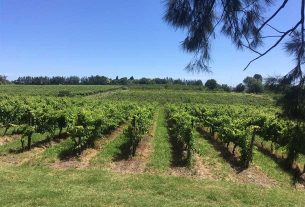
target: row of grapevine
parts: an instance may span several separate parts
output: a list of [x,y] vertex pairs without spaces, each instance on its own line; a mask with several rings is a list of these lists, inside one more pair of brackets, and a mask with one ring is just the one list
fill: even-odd
[[21,141],[22,149],[24,148],[25,140],[27,138],[27,147],[30,151],[32,144],[31,142],[33,133],[48,133],[50,139],[55,136],[56,130],[60,133],[64,130],[70,135],[75,144],[75,150],[79,151],[93,143],[94,139],[103,135],[114,129],[131,116],[137,105],[132,103],[122,102],[115,103],[114,102],[95,100],[86,101],[82,99],[52,98],[45,98],[33,97],[29,98],[13,97],[5,97],[0,102],[0,123],[4,126],[6,131],[11,127],[15,128],[16,133],[22,134]]
[[194,107],[188,106],[186,107],[190,114],[196,117],[196,122],[197,126],[205,127],[209,127],[212,134],[215,135],[217,133],[219,139],[228,146],[232,142],[234,145],[233,153],[235,151],[236,147],[240,147],[241,157],[241,162],[243,167],[247,168],[252,159],[252,154],[254,138],[256,131],[259,126],[259,121],[246,116],[242,116],[242,113],[238,113],[237,111],[232,111],[225,108],[217,107],[219,108],[207,107],[199,105]]
[[154,109],[153,105],[151,105],[147,104],[147,105],[141,107],[137,107],[134,111],[129,121],[129,123],[128,127],[124,131],[125,138],[127,139],[127,143],[129,147],[129,152],[131,156],[134,156],[136,152],[136,149],[140,141],[146,133],[147,133],[153,119],[154,113]]
[[169,105],[171,106],[168,106],[166,111],[169,131],[171,135],[175,142],[176,150],[178,150],[182,152],[185,151],[187,156],[183,159],[185,159],[188,165],[191,165],[192,158],[193,142],[194,117],[189,114],[185,109],[185,108],[173,105]]
[[88,147],[93,146],[95,139],[100,137],[108,133],[116,128],[129,118],[130,115],[136,106],[131,104],[130,105],[115,103],[107,103],[103,107],[91,108],[82,109],[76,112],[76,116],[73,122],[72,126],[68,131],[71,135],[71,137],[75,144],[75,148],[79,153],[83,149]]
[[205,106],[201,105],[191,106],[185,106],[193,116],[196,117],[196,122],[206,127],[210,128],[213,135],[217,132],[219,138],[225,143],[234,143],[233,153],[237,145],[241,150],[241,160],[244,167],[248,167],[250,161],[251,163],[253,146],[255,136],[259,136],[263,141],[271,141],[275,145],[282,148],[287,151],[288,155],[287,161],[290,166],[299,153],[305,153],[305,141],[303,125],[297,124],[291,121],[280,118],[274,109],[263,109],[255,107],[248,107],[236,105],[234,106],[225,106],[221,105]]

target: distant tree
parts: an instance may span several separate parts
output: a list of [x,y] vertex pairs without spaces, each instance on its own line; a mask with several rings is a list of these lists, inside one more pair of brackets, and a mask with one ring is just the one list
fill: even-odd
[[154,78],[152,81],[153,83],[158,84],[167,84],[167,80],[166,79],[158,78]]
[[219,87],[222,89],[227,92],[230,92],[231,90],[231,89],[227,84],[223,84]]
[[206,87],[210,90],[213,90],[217,88],[217,81],[214,79],[210,79],[206,81],[205,86]]
[[4,75],[0,75],[0,84],[5,84],[9,82],[7,79],[7,76]]
[[121,85],[127,85],[128,83],[128,78],[126,77],[122,77],[124,78],[120,78],[118,81],[118,84]]
[[186,80],[184,81],[186,85],[195,86],[203,86],[203,84],[201,80]]
[[65,82],[65,77],[61,76],[54,76],[56,77],[52,77],[50,80],[50,84],[58,85],[59,84],[64,84]]
[[138,80],[138,84],[150,84],[151,80],[147,78],[143,78],[145,77],[142,78]]
[[80,83],[84,85],[87,85],[89,81],[88,78],[89,77],[83,77],[80,79]]
[[243,92],[245,90],[245,86],[241,83],[237,85],[234,90],[236,92]]
[[261,81],[256,79],[252,77],[246,77],[243,82],[244,82],[244,83],[246,87],[247,92],[250,93],[259,93],[263,92],[263,85]]
[[119,77],[117,75],[116,78],[111,81],[112,86],[113,85],[115,85],[119,84]]
[[289,86],[288,85],[284,85],[280,83],[281,81],[281,77],[277,76],[271,77],[273,76],[270,76],[264,79],[264,88],[267,90],[275,92],[281,92],[285,91],[285,88]]
[[184,85],[185,84],[181,79],[177,79],[173,81],[173,84],[180,85]]
[[71,77],[67,77],[65,83],[69,85],[78,85],[80,82],[80,78],[76,76],[69,76]]
[[262,75],[258,74],[256,74],[252,77],[255,79],[261,82],[263,82],[263,79]]

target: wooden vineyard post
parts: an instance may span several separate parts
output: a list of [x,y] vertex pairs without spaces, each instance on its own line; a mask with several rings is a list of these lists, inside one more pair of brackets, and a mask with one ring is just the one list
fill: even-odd
[[252,136],[250,143],[249,149],[248,154],[249,152],[248,156],[248,159],[247,159],[245,167],[247,168],[249,167],[251,162],[252,162],[253,158],[253,154],[254,144],[256,134],[257,128],[254,128]]
[[23,153],[24,151],[24,138],[22,137],[20,141],[21,141],[21,147]]
[[135,115],[133,118],[133,137],[131,147],[131,152],[133,157],[135,154],[136,143],[137,139],[136,141],[137,137],[137,120]]

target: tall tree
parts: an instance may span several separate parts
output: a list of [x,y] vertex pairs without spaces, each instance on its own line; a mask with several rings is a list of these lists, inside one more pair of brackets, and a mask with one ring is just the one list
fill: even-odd
[[0,84],[3,84],[8,83],[7,76],[4,75],[0,75]]
[[[305,0],[298,0],[298,6],[295,11],[299,13],[299,19],[295,22],[291,22],[290,28],[283,31],[272,25],[273,20],[277,19],[280,13],[285,12],[285,7],[289,0],[282,0],[278,1],[270,0],[166,0],[166,10],[164,18],[168,23],[177,28],[185,29],[187,32],[187,36],[182,43],[182,48],[187,51],[195,54],[193,60],[187,65],[186,69],[190,71],[210,71],[209,63],[210,57],[211,40],[216,37],[216,32],[218,31],[231,39],[238,49],[247,49],[258,55],[254,59],[250,60],[244,69],[248,68],[250,64],[264,56],[281,43],[287,40],[285,47],[286,51],[294,57],[295,61],[295,65],[285,78],[286,83],[298,80],[300,84],[304,83],[304,76],[301,66],[305,63],[304,48],[304,14]],[[274,43],[266,49],[262,48],[263,43],[269,38],[273,39]],[[266,11],[275,10],[270,16],[267,16]],[[292,2],[296,0],[290,0]]]
[[205,85],[209,90],[213,90],[217,88],[217,81],[214,79],[210,79],[206,81]]

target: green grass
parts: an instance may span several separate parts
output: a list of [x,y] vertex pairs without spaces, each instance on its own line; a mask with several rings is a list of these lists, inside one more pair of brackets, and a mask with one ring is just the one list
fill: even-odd
[[293,176],[287,172],[283,170],[277,162],[276,162],[270,157],[263,154],[257,150],[255,149],[253,153],[253,163],[260,167],[267,175],[269,177],[277,181],[280,186],[287,187],[291,186],[293,180]]
[[35,96],[39,95],[46,96],[58,96],[59,92],[62,91],[67,91],[72,95],[86,95],[98,93],[120,88],[123,86],[113,85],[0,85],[0,94],[13,95],[31,96],[31,95]]
[[209,143],[209,141],[204,138],[199,132],[195,130],[194,133],[194,146],[195,150],[202,158],[205,163],[209,166],[212,171],[213,175],[222,180],[228,180],[230,174],[234,173],[232,168],[228,162],[224,160],[220,154],[220,152],[214,149],[213,145]]
[[301,164],[302,165],[304,165],[305,163],[305,155],[302,154],[301,153],[297,159],[297,162]]
[[152,148],[153,150],[148,165],[150,169],[159,171],[160,172],[165,172],[170,167],[171,161],[171,149],[169,141],[168,133],[165,121],[165,114],[164,109],[160,109],[159,115],[158,116],[156,129],[155,136],[152,141]]
[[262,188],[257,186],[238,184],[222,181],[199,180],[181,177],[162,176],[145,174],[126,174],[112,173],[98,169],[84,170],[52,170],[47,168],[26,166],[14,167],[6,165],[0,165],[0,180],[1,184],[0,193],[0,206],[105,206],[213,206],[305,206],[304,192],[300,192],[292,189],[288,190],[279,188]]
[[121,100],[147,102],[153,101],[158,102],[162,104],[173,103],[190,103],[213,104],[226,104],[224,105],[233,104],[241,104],[253,106],[258,106],[275,107],[275,101],[273,100],[273,96],[265,94],[260,95],[239,93],[232,93],[222,92],[216,93],[212,92],[192,91],[170,90],[130,90],[128,91],[118,91],[107,95],[107,99],[116,101]]
[[[14,150],[19,149],[21,149],[21,142],[19,138],[18,138],[14,140],[5,144],[0,146],[0,155],[6,154],[9,153],[10,149]],[[36,143],[37,142],[44,140],[47,138],[47,133],[44,134],[34,133],[32,137],[32,145]],[[25,136],[25,148],[27,148],[27,139]]]
[[[203,159],[211,168],[213,170],[213,174],[216,175],[222,179],[226,179],[229,174],[232,173],[232,169],[228,162],[227,162],[219,155],[220,153],[214,149],[212,145],[205,139],[203,139],[201,134],[196,131],[194,134],[194,139],[195,143],[194,144],[196,152],[200,154]],[[265,172],[267,176],[277,181],[280,186],[290,188],[293,180],[292,175],[282,169],[278,163],[268,156],[263,154],[255,149],[253,155],[253,163],[261,168],[263,172]]]
[[74,144],[73,140],[71,138],[67,138],[66,140],[61,141],[61,142],[50,147],[46,149],[43,153],[41,157],[43,162],[54,162],[58,159],[59,159],[61,153],[65,151],[68,151]]
[[121,134],[113,140],[109,141],[111,142],[106,143],[102,149],[92,161],[91,159],[91,163],[96,165],[103,166],[104,166],[110,163],[115,156],[121,153],[121,151],[120,147],[126,143],[127,141],[127,140],[124,135],[125,134]]
[[[11,126],[7,131],[5,135],[11,135],[14,130],[13,126],[12,128]],[[0,137],[4,135],[5,129],[4,127],[0,127]]]
[[[300,153],[298,157],[297,158],[296,162],[302,166],[305,164],[305,155]],[[264,146],[264,148],[269,149],[267,150],[271,151],[271,141],[266,142],[265,140],[263,144]],[[287,151],[284,149],[283,148],[281,152],[281,149],[277,149],[277,154],[287,156]],[[256,140],[257,140],[257,144],[259,144],[259,146],[262,140],[261,138],[257,137]]]

